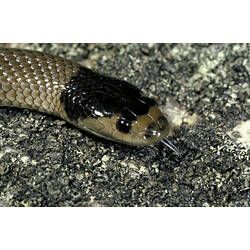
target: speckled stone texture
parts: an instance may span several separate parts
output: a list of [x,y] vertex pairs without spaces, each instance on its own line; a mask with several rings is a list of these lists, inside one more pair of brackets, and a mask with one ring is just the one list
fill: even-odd
[[[249,77],[250,67],[249,58],[250,44],[38,44],[18,44],[23,48],[40,50],[71,59],[102,73],[128,81],[143,90],[150,97],[154,97],[160,104],[163,112],[167,113],[167,101],[170,97],[180,104],[180,110],[185,111],[188,116],[197,115],[196,123],[191,124],[184,122],[170,140],[181,150],[182,156],[178,157],[162,145],[138,148],[121,145],[92,136],[79,130],[58,118],[25,109],[11,108],[0,108],[0,206],[246,206],[250,206],[249,127],[250,110],[249,106],[250,82]],[[3,46],[17,46],[12,44]]]

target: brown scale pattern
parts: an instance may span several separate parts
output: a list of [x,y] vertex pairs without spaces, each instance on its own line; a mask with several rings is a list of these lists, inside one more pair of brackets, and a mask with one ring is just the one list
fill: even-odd
[[10,49],[0,48],[0,106],[8,106],[32,109],[56,115],[65,118],[62,109],[62,105],[59,100],[61,92],[65,87],[65,85],[79,70],[80,66],[77,64],[63,58],[44,53],[33,51],[14,49]]

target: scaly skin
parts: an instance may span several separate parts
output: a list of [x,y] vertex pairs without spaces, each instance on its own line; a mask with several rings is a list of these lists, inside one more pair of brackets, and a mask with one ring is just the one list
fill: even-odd
[[155,101],[147,97],[138,89],[132,85],[124,81],[100,75],[78,64],[60,57],[40,52],[16,49],[10,49],[0,48],[0,106],[26,108],[58,116],[78,127],[101,137],[121,143],[137,146],[142,146],[156,143],[169,134],[170,128],[168,122],[159,109]]

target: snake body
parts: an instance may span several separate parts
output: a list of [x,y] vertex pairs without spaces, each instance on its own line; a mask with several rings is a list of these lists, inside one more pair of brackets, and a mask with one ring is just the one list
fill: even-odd
[[142,146],[156,143],[169,134],[170,127],[168,122],[158,107],[156,101],[147,97],[136,87],[124,81],[99,74],[72,61],[56,56],[41,52],[17,49],[0,48],[0,106],[25,108],[55,115],[65,120],[79,128],[101,137],[121,143],[137,146]]

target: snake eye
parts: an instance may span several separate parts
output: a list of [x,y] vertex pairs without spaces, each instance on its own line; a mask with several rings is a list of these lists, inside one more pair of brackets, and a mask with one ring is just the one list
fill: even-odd
[[124,117],[120,117],[117,122],[116,124],[116,128],[121,132],[125,133],[129,133],[129,132],[131,128],[131,121],[128,120]]
[[120,116],[118,120],[117,119],[116,127],[118,130],[119,131],[125,133],[129,133],[132,125],[132,123],[135,119],[136,121],[136,115],[134,114],[129,110],[126,109],[122,111]]

